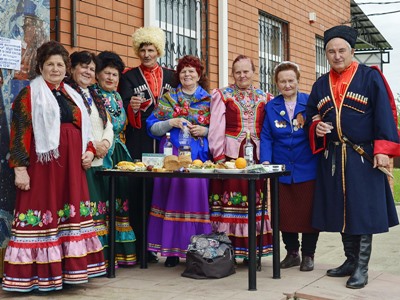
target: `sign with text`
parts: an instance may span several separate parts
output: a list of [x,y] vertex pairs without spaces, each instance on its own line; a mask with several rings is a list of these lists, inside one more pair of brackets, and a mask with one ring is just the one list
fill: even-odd
[[20,70],[21,64],[21,41],[19,40],[11,39],[0,37],[0,69],[2,68],[7,69]]

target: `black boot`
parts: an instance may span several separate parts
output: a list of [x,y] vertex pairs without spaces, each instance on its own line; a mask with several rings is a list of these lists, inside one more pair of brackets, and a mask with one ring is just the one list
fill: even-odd
[[310,271],[314,270],[314,256],[304,255],[302,255],[302,258],[300,266],[300,271]]
[[346,258],[347,258],[345,262],[340,266],[336,268],[327,270],[327,276],[334,277],[341,277],[350,276],[354,271],[356,267],[356,263],[358,255],[359,236],[349,235],[350,234],[341,233],[342,241]]
[[168,256],[164,264],[166,268],[167,267],[174,267],[179,264],[179,262],[180,258],[178,257],[172,256]]
[[284,269],[300,265],[301,261],[298,251],[292,250],[293,251],[288,251],[286,256],[283,261],[280,262],[280,268],[283,269]]
[[368,265],[370,258],[372,246],[372,234],[367,235],[361,235],[359,255],[357,265],[354,271],[351,276],[346,283],[346,287],[354,289],[359,289],[364,287],[368,282]]

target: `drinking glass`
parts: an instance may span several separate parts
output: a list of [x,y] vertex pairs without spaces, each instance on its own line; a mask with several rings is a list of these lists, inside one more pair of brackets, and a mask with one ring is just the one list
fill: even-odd
[[[324,122],[324,123],[333,127],[333,123],[328,121],[329,122]],[[331,133],[331,130],[327,130],[326,133]]]
[[145,93],[143,92],[139,92],[135,95],[141,98],[141,102],[145,102]]
[[134,93],[135,98],[136,97],[140,97],[141,100],[140,101],[141,103],[145,102],[145,93],[143,92],[138,92]]

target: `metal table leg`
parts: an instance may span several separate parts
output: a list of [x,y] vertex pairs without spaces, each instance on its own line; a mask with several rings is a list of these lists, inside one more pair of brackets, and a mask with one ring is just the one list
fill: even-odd
[[280,253],[279,220],[279,182],[278,178],[271,178],[271,192],[272,210],[272,214],[271,219],[272,217],[273,240],[273,279],[281,279],[280,270]]
[[261,262],[263,251],[263,243],[264,239],[263,239],[265,223],[265,216],[266,204],[268,197],[267,198],[268,188],[268,180],[264,178],[263,182],[262,193],[261,201],[262,199],[262,206],[261,223],[261,227],[260,231],[259,240],[257,263],[257,271],[261,271]]
[[142,218],[142,222],[141,226],[142,234],[142,239],[140,247],[141,247],[141,252],[142,254],[140,260],[140,268],[145,270],[148,266],[147,265],[147,223],[146,202],[146,178],[142,178],[142,190],[143,194],[142,201],[142,212],[141,210]]
[[249,281],[249,291],[256,290],[256,285],[256,194],[255,190],[256,186],[255,180],[248,180],[248,195],[249,199],[248,208],[248,230],[249,252],[249,273],[248,277]]
[[109,247],[108,268],[107,277],[110,278],[115,278],[115,239],[116,223],[115,225],[116,220],[115,209],[116,211],[115,202],[115,191],[116,187],[115,180],[116,182],[116,177],[112,176],[111,175],[109,180],[110,184],[110,190],[109,213]]

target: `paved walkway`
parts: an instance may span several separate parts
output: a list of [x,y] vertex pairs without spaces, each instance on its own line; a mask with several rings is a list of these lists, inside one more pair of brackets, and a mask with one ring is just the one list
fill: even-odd
[[[262,271],[257,273],[257,291],[248,291],[248,276],[247,267],[239,262],[237,273],[226,278],[214,280],[197,280],[186,278],[180,276],[184,269],[184,261],[174,268],[164,268],[163,259],[157,264],[149,264],[149,269],[142,269],[138,266],[131,268],[121,268],[116,271],[116,278],[110,279],[104,277],[92,279],[89,283],[81,285],[62,291],[49,293],[39,299],[77,299],[81,300],[98,299],[108,299],[123,300],[127,299],[188,300],[210,299],[217,300],[227,299],[232,300],[258,299],[267,300],[301,299],[324,300],[332,299],[339,300],[373,299],[385,300],[400,299],[400,226],[395,226],[389,233],[374,235],[371,260],[369,266],[369,283],[365,288],[357,290],[348,289],[344,286],[347,278],[332,278],[325,275],[327,269],[340,265],[345,260],[343,252],[339,233],[321,233],[318,243],[315,261],[315,270],[311,272],[300,272],[298,267],[289,269],[281,270],[281,279],[272,279],[272,257],[263,258]],[[0,299],[38,299],[38,297],[29,293],[25,294],[4,292],[0,290]],[[286,254],[282,245],[281,258]]]

